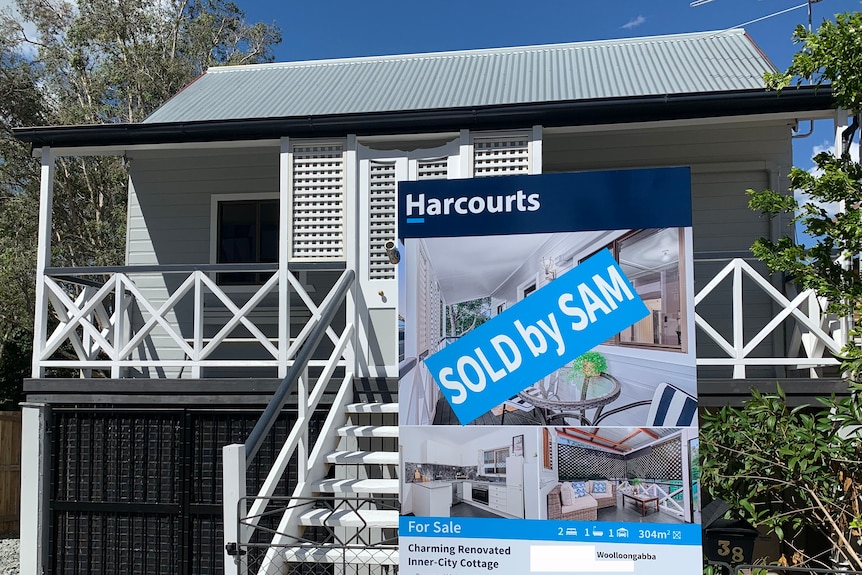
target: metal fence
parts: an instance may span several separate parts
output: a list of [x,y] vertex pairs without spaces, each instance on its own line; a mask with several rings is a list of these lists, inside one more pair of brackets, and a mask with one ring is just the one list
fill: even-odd
[[[242,510],[247,509],[255,498],[250,497],[240,501],[240,515],[239,530],[255,526],[254,535],[249,543],[240,545],[234,552],[237,575],[262,575],[276,572],[291,575],[314,575],[327,574],[350,575],[395,575],[398,571],[398,540],[397,529],[376,527],[362,519],[364,511],[398,510],[399,506],[397,495],[381,495],[372,499],[325,496],[300,498],[270,497],[265,512],[253,517],[246,517]],[[278,528],[280,519],[291,512],[305,515],[308,519],[304,528],[290,532]]]

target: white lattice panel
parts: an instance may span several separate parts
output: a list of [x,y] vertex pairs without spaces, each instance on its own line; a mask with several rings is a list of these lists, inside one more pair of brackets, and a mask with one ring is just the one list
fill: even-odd
[[416,311],[418,316],[416,325],[417,333],[417,351],[420,356],[425,352],[429,350],[428,331],[429,317],[429,306],[431,298],[430,289],[430,283],[428,264],[425,254],[420,250],[418,260],[418,270],[416,283],[417,295],[417,307]]
[[369,167],[369,279],[376,280],[386,280],[395,279],[395,265],[390,263],[385,251],[385,242],[396,238],[396,166],[394,161],[371,161]]
[[445,157],[441,158],[417,160],[417,180],[446,179],[448,175],[448,158]]
[[525,134],[517,136],[495,137],[478,137],[474,139],[473,150],[473,165],[474,177],[520,174],[530,174],[529,137]]
[[428,337],[429,343],[436,349],[442,335],[441,295],[439,285],[436,281],[431,284],[431,291],[430,314],[428,325],[429,332]]
[[298,145],[293,147],[293,187],[292,258],[343,259],[345,255],[344,238],[345,226],[344,169],[343,146],[339,144],[326,145]]

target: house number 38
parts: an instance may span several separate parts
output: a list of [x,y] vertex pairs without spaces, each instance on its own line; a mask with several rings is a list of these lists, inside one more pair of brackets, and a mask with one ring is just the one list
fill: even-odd
[[742,563],[744,559],[743,551],[741,547],[737,546],[731,548],[729,540],[718,540],[718,555],[725,557],[730,556],[730,561],[734,563]]

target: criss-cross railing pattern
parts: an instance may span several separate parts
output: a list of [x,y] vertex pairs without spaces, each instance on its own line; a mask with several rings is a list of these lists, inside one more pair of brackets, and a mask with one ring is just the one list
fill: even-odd
[[[846,319],[837,318],[826,313],[824,302],[811,290],[805,290],[791,299],[776,288],[744,259],[738,258],[732,260],[695,295],[695,325],[727,355],[723,357],[703,357],[699,352],[697,360],[698,366],[732,366],[734,379],[746,378],[746,366],[791,366],[799,368],[814,368],[840,365],[835,356],[841,352],[847,332]],[[745,338],[746,318],[743,297],[743,280],[746,276],[777,304],[778,310],[765,325],[749,338]],[[729,339],[697,312],[697,307],[721,284],[729,277],[732,284],[732,299],[727,309],[732,319],[732,329]],[[759,357],[754,351],[788,319],[796,320],[783,356]]]
[[[213,265],[209,266],[168,266],[52,269],[45,277],[45,304],[46,339],[38,343],[35,352],[39,368],[77,368],[83,377],[91,376],[92,370],[110,370],[110,377],[123,377],[123,369],[151,370],[155,373],[168,368],[186,372],[193,378],[200,377],[201,369],[207,367],[288,367],[308,334],[308,320],[318,314],[324,303],[316,304],[295,273],[286,274],[289,293],[302,304],[292,308],[291,313],[307,327],[291,339],[287,328],[288,314],[279,312],[280,278],[274,265]],[[263,283],[230,289],[215,279],[231,273],[263,274]],[[338,338],[331,329],[326,333],[334,344]],[[260,351],[249,354],[250,346]]]

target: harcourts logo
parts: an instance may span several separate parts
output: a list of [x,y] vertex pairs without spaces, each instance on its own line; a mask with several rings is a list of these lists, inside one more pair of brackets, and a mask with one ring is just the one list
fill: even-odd
[[425,194],[421,193],[416,196],[407,193],[404,204],[406,209],[407,223],[418,223],[423,222],[426,216],[452,215],[451,214],[461,215],[491,213],[536,212],[541,206],[539,193],[526,194],[522,189],[510,195],[467,196],[439,198],[426,198]]

